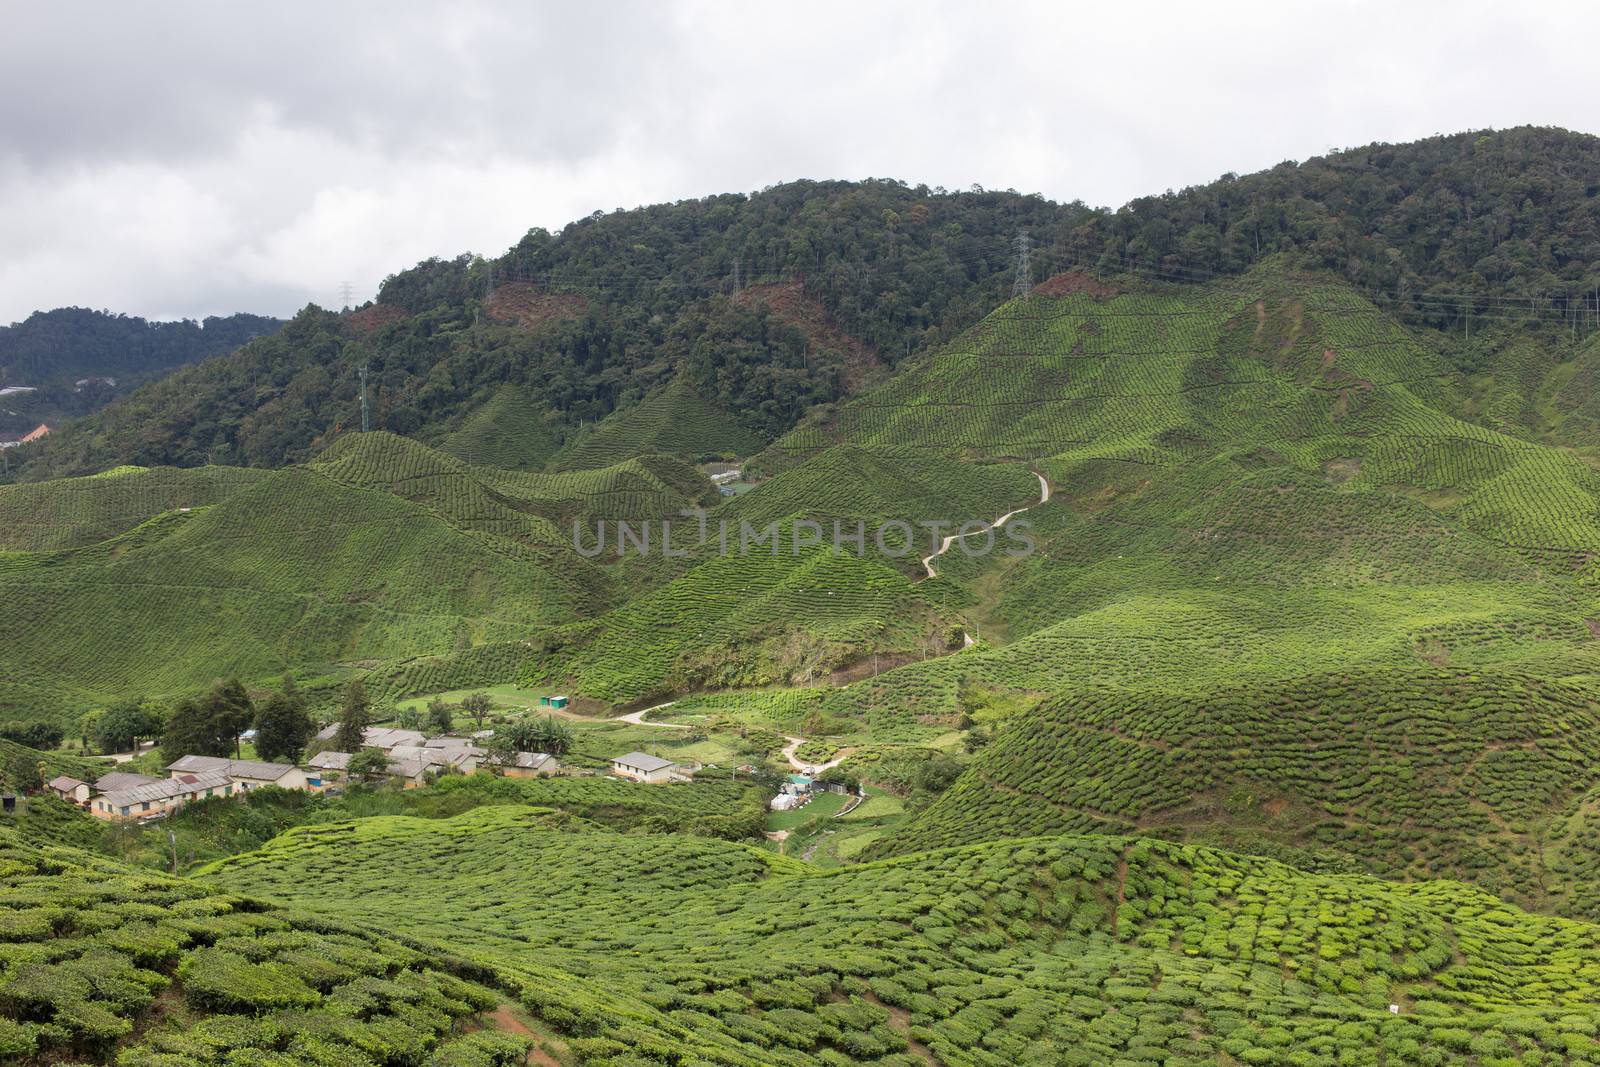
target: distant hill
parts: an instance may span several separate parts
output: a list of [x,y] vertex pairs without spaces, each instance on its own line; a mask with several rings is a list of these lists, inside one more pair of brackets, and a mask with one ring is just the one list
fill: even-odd
[[0,515],[13,519],[11,551],[0,558],[0,597],[12,608],[0,620],[0,657],[8,683],[0,690],[2,713],[70,722],[73,710],[103,704],[115,694],[182,692],[222,672],[265,681],[291,668],[304,676],[522,638],[537,628],[599,615],[622,599],[622,581],[575,552],[572,522],[668,515],[709,499],[710,486],[693,468],[665,456],[631,461],[606,469],[555,475],[520,474],[473,467],[401,437],[375,433],[348,435],[310,465],[274,471],[130,469],[85,479],[0,487]]
[[22,387],[37,390],[30,394],[11,394],[0,399],[0,431],[31,428],[38,423],[85,415],[180,366],[230,351],[257,337],[273,334],[282,324],[279,319],[247,314],[192,320],[153,322],[137,317],[73,307],[34,313],[22,322],[0,327],[0,389]]
[[786,431],[811,405],[844,395],[883,364],[981,318],[1006,291],[1012,241],[1020,228],[1047,229],[1064,210],[1040,198],[1009,192],[948,192],[891,181],[862,182],[795,182],[748,195],[725,195],[586,218],[554,234],[538,229],[493,261],[469,256],[421,263],[386,279],[374,304],[344,316],[309,306],[279,333],[153,385],[32,451],[25,478],[80,474],[122,464],[191,466],[210,463],[273,467],[308,460],[341,430],[361,424],[357,367],[370,367],[369,410],[373,426],[434,443],[458,431],[505,384],[558,417],[551,429],[559,439],[669,389],[684,370],[688,387],[708,406],[739,414],[742,451]]

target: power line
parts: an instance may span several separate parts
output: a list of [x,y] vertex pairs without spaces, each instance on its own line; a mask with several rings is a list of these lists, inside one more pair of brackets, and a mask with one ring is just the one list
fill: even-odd
[[1032,288],[1031,247],[1031,235],[1025,231],[1018,234],[1014,242],[1017,256],[1015,277],[1013,283],[1012,295],[1014,299],[1026,296]]
[[341,307],[347,311],[352,305],[353,299],[353,285],[347,280],[341,283],[340,292],[342,302]]

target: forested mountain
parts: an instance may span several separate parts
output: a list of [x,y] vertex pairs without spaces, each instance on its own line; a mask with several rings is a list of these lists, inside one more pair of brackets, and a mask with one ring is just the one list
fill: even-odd
[[[681,376],[707,401],[735,414],[746,430],[774,440],[815,405],[840,399],[867,378],[973,323],[1013,291],[1018,234],[1032,237],[1031,283],[1071,266],[1197,282],[1275,257],[1335,273],[1405,321],[1462,336],[1532,323],[1569,331],[1594,329],[1600,313],[1600,139],[1553,129],[1519,128],[1356,149],[1101,210],[1008,192],[951,192],[884,180],[790,183],[749,195],[733,194],[590,216],[554,234],[537,229],[497,259],[430,260],[386,279],[374,304],[344,317],[310,306],[281,334],[152,386],[33,451],[24,478],[83,473],[122,463],[279,465],[305,460],[359,420],[358,365],[370,367],[370,414],[375,426],[437,444],[466,423],[508,383],[544,407],[553,442],[652,395]],[[1482,353],[1457,362],[1482,366]]]
[[[0,1062],[182,1067],[275,1064],[869,1065],[1570,1065],[1600,1062],[1600,331],[1581,303],[1595,256],[1594,138],[1520,129],[1360,150],[1098,212],[1009,193],[946,193],[887,182],[808,184],[606,215],[528,237],[500,259],[432,260],[387,280],[376,302],[345,315],[308,307],[276,334],[172,374],[23,452],[30,481],[0,491],[0,763],[10,785],[100,770],[77,746],[112,748],[107,722],[161,727],[163,749],[118,767],[157,771],[207,716],[196,694],[239,693],[347,727],[381,724],[559,741],[561,776],[520,781],[479,769],[406,790],[352,778],[338,796],[261,789],[102,834],[85,814],[44,796],[0,823]],[[606,774],[628,750],[657,755],[680,782],[633,785]],[[65,733],[73,756],[22,747],[41,734]],[[1017,231],[1033,238],[1029,275],[1018,277]]]
[[792,183],[749,196],[729,195],[586,218],[553,235],[536,229],[501,258],[430,260],[385,280],[375,303],[346,317],[308,306],[279,334],[160,382],[41,447],[28,476],[84,472],[124,462],[189,465],[208,461],[271,467],[308,458],[343,430],[360,424],[357,366],[368,364],[373,426],[438,442],[508,383],[525,388],[573,431],[644,398],[683,374],[707,400],[737,411],[748,429],[770,439],[790,427],[811,404],[836,398],[872,364],[892,360],[976,320],[1008,292],[1012,242],[1019,231],[1049,229],[1064,210],[1036,196],[991,192],[950,193],[888,181]]
[[15,387],[32,388],[32,393],[10,393],[0,415],[0,431],[22,427],[31,429],[40,422],[86,414],[179,366],[227,352],[280,328],[281,320],[245,313],[201,320],[149,321],[139,317],[73,307],[32,313],[25,321],[0,328],[0,388]]
[[1241,177],[1230,174],[1209,185],[1134,200],[1112,215],[1097,218],[1077,236],[1078,246],[1105,267],[1147,266],[1189,279],[1236,272],[1275,252],[1295,251],[1305,264],[1337,272],[1362,291],[1437,327],[1461,326],[1468,313],[1495,320],[1535,307],[1556,317],[1592,319],[1600,307],[1600,138],[1553,128],[1526,127],[1503,131],[1467,132],[1400,145],[1374,144]]

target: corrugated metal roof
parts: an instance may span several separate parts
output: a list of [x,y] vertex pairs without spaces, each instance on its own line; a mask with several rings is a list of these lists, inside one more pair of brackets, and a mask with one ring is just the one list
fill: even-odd
[[673,761],[665,759],[642,752],[635,751],[623,756],[613,758],[612,762],[645,772],[669,768],[675,765]]
[[231,779],[226,774],[212,773],[197,774],[183,774],[176,778],[157,780],[127,788],[104,791],[100,798],[115,807],[176,799],[213,789],[232,785]]
[[161,779],[131,772],[111,772],[96,780],[93,787],[100,792],[107,792],[160,781]]
[[276,781],[296,769],[294,765],[274,762],[243,760],[193,755],[187,755],[167,766],[168,771],[199,773],[223,773],[235,778],[247,778],[255,780]]

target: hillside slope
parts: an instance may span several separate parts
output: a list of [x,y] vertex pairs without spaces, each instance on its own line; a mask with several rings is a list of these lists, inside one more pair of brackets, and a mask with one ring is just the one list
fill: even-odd
[[481,1017],[506,997],[463,958],[323,916],[289,912],[169,877],[130,869],[81,851],[20,843],[8,830],[0,835],[0,1063],[114,1062],[131,1067],[188,1067],[227,1063],[313,1062],[364,1065],[398,1061],[435,1064],[507,1062],[526,1053],[533,1040],[481,1031]]
[[5,713],[67,721],[72,712],[123,696],[178,694],[231,674],[262,682],[292,669],[303,676],[524,637],[532,630],[598,614],[619,598],[616,580],[576,552],[569,526],[576,520],[671,515],[706,498],[710,486],[690,467],[662,457],[578,474],[538,475],[473,468],[404,438],[372,433],[347,437],[310,466],[270,472],[154,471],[0,488],[0,510],[59,517],[47,527],[18,533],[29,549],[0,557],[0,595],[11,608],[0,622],[0,657],[7,679],[0,696]]
[[1029,712],[980,752],[961,780],[881,851],[906,854],[944,845],[1063,831],[1131,832],[1229,842],[1246,849],[1278,848],[1306,863],[1321,855],[1391,878],[1471,880],[1527,904],[1593,917],[1593,892],[1573,884],[1597,874],[1586,861],[1574,872],[1556,844],[1600,784],[1593,747],[1600,707],[1586,691],[1526,674],[1419,669],[1314,676],[1258,686],[1232,686],[1189,692],[1105,690],[1057,697]]
[[1365,878],[1310,875],[1272,862],[1178,845],[1111,837],[1055,837],[977,846],[821,873],[745,846],[696,839],[542,829],[520,812],[500,807],[448,820],[384,819],[291,832],[260,851],[216,864],[202,876],[231,891],[266,896],[345,921],[382,921],[410,936],[446,937],[505,974],[539,982],[522,997],[529,1011],[567,1032],[584,1063],[808,1064],[950,1065],[1333,1062],[1380,1053],[1390,1062],[1482,1064],[1486,1055],[1563,1058],[1596,1024],[1592,973],[1600,959],[1600,927],[1521,913],[1479,891],[1451,882],[1409,887]]
[[974,607],[985,630],[1008,643],[898,670],[831,698],[834,705],[866,715],[956,717],[962,681],[1041,694],[1104,685],[1203,687],[1255,675],[1284,678],[1319,672],[1330,662],[1405,665],[1505,663],[1525,657],[1570,675],[1594,671],[1596,644],[1585,620],[1596,616],[1587,582],[1600,541],[1600,474],[1569,452],[1487,429],[1446,413],[1459,396],[1457,379],[1428,347],[1361,297],[1329,280],[1266,267],[1244,278],[1202,287],[1079,284],[1013,301],[960,339],[913,364],[889,382],[806,422],[757,460],[781,468],[816,460],[843,443],[858,449],[1025,460],[1050,477],[1052,501],[1026,514],[1039,548],[1024,560],[948,558],[948,576],[983,595]]

